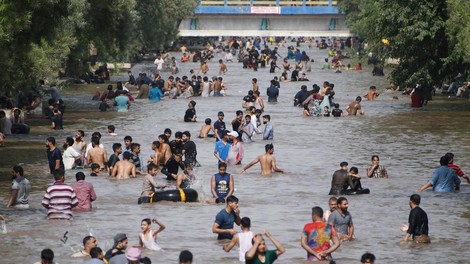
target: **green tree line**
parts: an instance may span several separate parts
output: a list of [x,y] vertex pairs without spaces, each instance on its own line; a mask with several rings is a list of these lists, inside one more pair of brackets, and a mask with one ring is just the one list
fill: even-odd
[[100,61],[112,62],[127,61],[135,55],[139,50],[164,48],[175,40],[179,23],[185,18],[192,15],[198,0],[39,0],[0,0],[0,69],[0,90],[11,89],[26,89],[38,83],[40,79],[52,81],[59,76],[59,71],[65,72],[72,77],[77,77],[90,60],[90,43],[94,43]]
[[438,85],[451,79],[459,73],[468,75],[470,63],[470,0],[427,0],[423,1],[409,0],[338,0],[338,6],[346,15],[346,22],[353,32],[367,41],[369,50],[383,59],[388,58],[399,59],[399,65],[393,69],[390,76],[391,80],[400,86],[409,85],[422,79],[431,84]]

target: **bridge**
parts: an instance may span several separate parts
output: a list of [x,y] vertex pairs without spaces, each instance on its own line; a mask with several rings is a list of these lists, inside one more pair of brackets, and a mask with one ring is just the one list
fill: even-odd
[[195,11],[195,17],[188,19],[182,21],[179,27],[179,36],[205,37],[216,36],[260,36],[264,37],[275,36],[293,36],[328,37],[347,37],[352,35],[350,31],[345,24],[345,15],[341,13],[337,7],[337,1],[328,0],[211,0],[198,0],[198,5]]

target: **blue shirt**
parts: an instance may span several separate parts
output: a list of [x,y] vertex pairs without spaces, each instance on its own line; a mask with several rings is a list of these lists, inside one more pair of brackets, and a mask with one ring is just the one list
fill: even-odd
[[148,96],[150,101],[155,102],[160,101],[163,95],[161,91],[158,87],[152,87],[152,88],[149,92]]
[[222,160],[226,161],[226,159],[227,159],[230,147],[230,144],[228,143],[223,144],[223,140],[220,140],[216,142],[214,152],[219,154],[219,156]]
[[439,168],[434,171],[432,176],[430,180],[429,181],[432,185],[433,186],[433,190],[437,192],[451,192],[455,191],[454,187],[454,183],[455,183],[460,186],[460,180],[455,171],[447,166],[440,166]]
[[[227,212],[226,209],[222,209],[216,216],[215,223],[217,223],[220,229],[233,229],[236,216],[235,212],[233,211],[230,213]],[[221,233],[223,234],[218,234],[218,239],[232,239],[232,235],[228,233]]]
[[115,110],[119,112],[127,111],[128,109],[129,98],[128,97],[124,95],[120,95],[115,98],[116,105]]
[[273,128],[273,127],[271,123],[269,122],[270,123],[266,123],[263,135],[263,140],[272,140],[273,138],[273,133],[274,135]]

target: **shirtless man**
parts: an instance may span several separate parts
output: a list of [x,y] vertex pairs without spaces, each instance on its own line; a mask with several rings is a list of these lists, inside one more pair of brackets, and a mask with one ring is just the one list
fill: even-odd
[[356,97],[355,101],[350,104],[346,109],[350,116],[357,116],[355,115],[359,112],[360,115],[364,115],[365,114],[362,109],[362,107],[360,103],[362,100],[363,99],[359,96],[357,97]]
[[167,80],[165,82],[164,81],[163,92],[166,96],[170,91],[172,89],[174,78],[173,76],[169,76]]
[[116,177],[116,179],[127,179],[130,177],[135,178],[136,176],[136,172],[135,165],[129,161],[132,155],[130,152],[124,152],[123,155],[123,160],[118,161],[115,165],[111,174],[111,177]]
[[274,153],[274,148],[273,144],[266,144],[265,149],[266,153],[259,156],[254,160],[245,166],[241,172],[242,173],[243,173],[249,168],[255,164],[259,162],[261,167],[261,175],[266,176],[270,176],[272,173],[272,171],[284,173],[285,172],[281,169],[277,167],[275,157],[271,155]]
[[377,93],[377,88],[374,86],[370,86],[369,90],[364,96],[367,100],[372,101],[374,101],[379,95],[379,93]]
[[89,150],[87,157],[87,167],[91,165],[93,163],[98,164],[100,167],[100,171],[107,171],[108,169],[108,161],[107,154],[105,149],[100,147],[100,143],[99,138],[94,137],[92,141],[93,147],[93,148]]
[[160,142],[158,141],[154,141],[151,148],[154,152],[155,153],[150,155],[150,160],[148,160],[148,164],[150,164],[152,163],[157,166],[157,170],[159,168],[160,162],[159,164],[160,158],[160,151],[159,153]]
[[226,65],[224,64],[222,59],[220,59],[219,62],[219,75],[221,75],[225,74],[228,70]]
[[163,135],[159,135],[158,140],[159,138],[160,145],[159,149],[160,155],[160,164],[164,164],[169,160],[172,155],[171,148],[168,143],[168,138],[165,136],[167,135],[161,134]]
[[[201,127],[199,136],[197,137],[201,138],[205,138],[210,137],[212,138],[215,137],[215,132],[211,122],[211,120],[212,119],[208,118],[206,119],[205,120],[205,124]],[[211,134],[209,134],[210,131],[214,132]]]

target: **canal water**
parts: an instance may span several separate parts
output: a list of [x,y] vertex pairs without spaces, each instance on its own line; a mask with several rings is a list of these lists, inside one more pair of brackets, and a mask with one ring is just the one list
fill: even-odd
[[[300,238],[303,225],[311,221],[311,208],[315,205],[327,209],[331,177],[342,161],[359,168],[359,173],[363,176],[373,154],[380,155],[380,164],[387,167],[390,179],[362,179],[363,186],[372,190],[369,195],[348,196],[349,210],[353,217],[356,240],[343,243],[333,255],[337,263],[359,263],[360,256],[367,251],[374,253],[378,263],[468,263],[466,251],[469,238],[469,187],[465,182],[460,193],[438,194],[428,190],[422,193],[421,207],[427,212],[432,243],[428,245],[403,245],[398,243],[404,234],[398,228],[408,220],[409,208],[408,204],[409,196],[425,183],[439,163],[439,158],[449,151],[455,153],[455,163],[469,171],[470,140],[468,136],[470,114],[467,102],[438,98],[422,109],[411,109],[409,96],[383,91],[388,84],[386,77],[372,77],[370,68],[365,66],[363,71],[345,71],[338,73],[320,70],[326,50],[309,49],[302,46],[315,61],[308,75],[310,81],[305,83],[281,83],[279,103],[268,104],[265,92],[270,80],[281,73],[270,74],[268,68],[259,68],[257,72],[243,68],[239,62],[228,63],[228,73],[222,77],[228,89],[225,97],[195,98],[198,123],[184,123],[183,118],[189,99],[165,99],[157,104],[138,99],[127,113],[99,112],[97,103],[90,100],[97,87],[91,86],[74,88],[62,92],[68,107],[65,116],[65,130],[57,132],[40,127],[30,135],[30,148],[43,148],[43,140],[48,136],[55,136],[59,142],[79,129],[85,129],[87,142],[93,130],[103,133],[102,141],[110,155],[112,143],[123,142],[123,137],[130,134],[142,147],[142,155],[146,160],[151,154],[151,143],[168,127],[174,132],[188,130],[197,146],[198,160],[202,166],[193,169],[198,180],[196,186],[201,202],[195,203],[162,202],[153,204],[137,205],[143,178],[115,181],[103,176],[86,178],[94,185],[98,197],[92,212],[75,212],[73,222],[45,220],[46,213],[40,204],[44,189],[53,181],[47,177],[47,160],[45,154],[37,161],[25,161],[26,175],[32,182],[35,189],[30,198],[31,209],[24,211],[6,210],[5,206],[9,192],[9,174],[2,175],[1,204],[0,208],[6,219],[7,234],[0,234],[1,263],[32,263],[39,260],[40,252],[44,247],[53,249],[58,263],[83,263],[83,259],[70,259],[71,254],[80,250],[83,237],[89,234],[95,235],[102,250],[109,250],[115,233],[126,233],[129,238],[129,245],[137,244],[141,218],[156,217],[168,227],[158,235],[158,244],[166,251],[158,252],[143,251],[143,255],[150,257],[153,263],[176,263],[179,252],[184,249],[192,251],[195,257],[194,263],[238,263],[237,250],[225,253],[211,230],[216,214],[224,207],[205,203],[210,197],[210,178],[217,170],[217,162],[213,155],[214,140],[196,138],[205,118],[216,120],[218,111],[224,111],[227,128],[241,106],[243,97],[251,87],[251,78],[257,78],[265,104],[265,113],[270,114],[275,133],[273,141],[263,141],[261,135],[254,136],[254,143],[245,144],[244,165],[264,152],[265,144],[273,142],[278,166],[285,170],[284,174],[275,173],[270,177],[260,176],[259,164],[240,175],[241,166],[229,167],[228,172],[234,175],[236,196],[240,199],[239,206],[242,217],[247,216],[252,219],[252,230],[256,232],[266,229],[285,246],[286,252],[275,263],[306,263],[306,252],[300,247]],[[314,82],[321,86],[324,80],[335,84],[335,100],[343,110],[357,96],[366,93],[369,86],[376,85],[381,94],[376,102],[363,101],[364,116],[337,118],[302,116],[302,108],[293,107],[293,97],[302,84],[307,84],[310,90]],[[198,63],[180,64],[181,73],[177,76],[188,75],[190,69],[198,70]],[[209,77],[218,75],[218,56],[209,63]],[[134,74],[152,69],[152,64],[134,66]],[[109,136],[106,132],[107,125],[115,125],[118,136]],[[66,183],[73,183],[75,171],[68,171]],[[68,238],[65,244],[60,240],[66,231]],[[158,182],[165,182],[163,175],[159,173]],[[164,78],[170,76],[169,72],[162,72]],[[2,168],[8,168],[13,164],[2,164]],[[272,243],[267,241],[268,248],[273,249]],[[8,149],[3,149],[1,155],[6,155]],[[285,55],[287,49],[281,48],[281,53]]]

